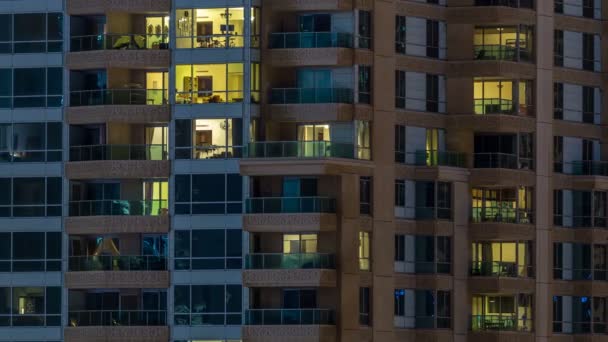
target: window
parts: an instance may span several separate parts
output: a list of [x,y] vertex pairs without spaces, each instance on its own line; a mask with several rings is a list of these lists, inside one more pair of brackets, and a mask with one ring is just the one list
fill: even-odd
[[365,214],[370,215],[372,212],[372,181],[371,177],[360,177],[360,214]]
[[608,227],[608,218],[606,217],[608,192],[602,191],[587,191],[577,190],[562,189],[554,191],[554,224],[565,227]]
[[445,77],[442,75],[437,75],[406,71],[397,70],[395,74],[395,104],[396,108],[401,108],[416,111],[438,112],[442,113],[445,112],[446,101],[445,96]]
[[359,324],[365,326],[369,326],[371,322],[370,317],[370,287],[363,287],[359,289]]
[[61,287],[5,287],[0,289],[0,326],[61,326]]
[[359,10],[358,13],[359,13],[358,17],[359,21],[358,24],[358,48],[371,49],[372,47],[372,19],[371,12],[367,11],[363,11]]
[[[176,45],[178,49],[205,48],[240,48],[244,47],[244,38],[246,21],[244,8],[215,8],[181,9],[176,9]],[[260,10],[252,7],[249,18],[252,38],[258,38],[251,42],[259,42],[259,31],[258,29],[261,16],[254,14]]]
[[370,254],[370,233],[366,232],[359,232],[359,269],[363,271],[371,271]]
[[608,307],[606,297],[578,296],[553,296],[553,332],[564,334],[606,334],[607,311]]
[[0,108],[22,108],[45,107],[61,107],[63,103],[62,91],[63,87],[63,68],[15,68],[13,69],[0,69]]
[[405,54],[409,55],[444,59],[446,54],[446,26],[445,22],[432,20],[424,18],[415,17],[395,16],[395,49],[397,53]]
[[495,330],[533,332],[533,295],[527,294],[505,295],[478,295],[474,294],[472,297],[472,327],[473,331]]
[[517,223],[524,223],[528,224],[534,222],[533,203],[533,187],[520,187],[518,188],[505,188],[501,189],[477,188],[472,188],[472,218],[473,222],[494,222]]
[[60,13],[21,13],[19,14],[4,14],[0,15],[0,54],[25,53],[41,53],[62,52],[63,28],[63,15]]
[[175,230],[175,270],[195,270],[218,269],[241,269],[242,265],[242,231],[239,229],[199,229],[195,230]]
[[479,241],[472,243],[472,256],[471,275],[476,276],[515,277],[533,277],[534,247],[533,243],[528,241],[494,242]]
[[422,274],[436,274],[434,273],[449,274],[451,271],[451,238],[444,236],[403,235],[395,235],[395,272]]
[[554,33],[554,65],[556,66],[560,66],[560,67],[564,66],[564,31],[559,30],[555,30]]
[[241,157],[242,153],[242,119],[194,119],[192,120],[175,120],[175,133],[176,159],[207,159],[230,158]]
[[62,156],[61,152],[62,146],[62,124],[59,122],[49,122],[47,123],[12,123],[0,124],[0,162],[46,162],[61,161]]
[[174,288],[174,317],[176,325],[188,325],[192,326],[209,325],[241,325],[242,299],[242,289],[241,285],[232,285],[176,285]]
[[406,126],[400,125],[395,125],[395,162],[400,163],[405,163],[406,159],[406,136],[405,138],[406,130]]
[[242,211],[242,177],[237,174],[203,174],[181,175],[175,175],[176,196],[175,211],[176,214],[194,215],[199,214],[240,214]]
[[394,325],[398,328],[435,329],[435,328],[446,329],[451,327],[451,294],[447,291],[400,289],[395,289],[394,294]]
[[474,35],[474,47],[475,59],[482,60],[500,60],[523,61],[533,61],[533,48],[534,40],[533,27],[524,25],[517,26],[506,26],[476,27]]
[[15,232],[13,233],[0,233],[0,237],[4,239],[2,243],[7,249],[3,251],[0,261],[0,270],[3,272],[19,272],[42,271],[61,271],[61,233],[57,232],[40,233],[28,232]]
[[562,120],[563,118],[564,112],[563,114],[564,108],[564,87],[563,83],[554,83],[553,93],[554,95],[554,119],[558,119]]
[[0,178],[0,188],[5,190],[0,196],[0,217],[33,217],[56,216],[61,216],[61,199],[62,189],[60,177],[37,178],[33,177],[27,178]]
[[475,114],[506,114],[534,116],[533,95],[533,84],[531,80],[511,80],[493,79],[484,78],[484,79],[474,79],[474,106]]
[[562,242],[564,243],[555,242],[553,246],[554,253],[553,268],[554,279],[569,280],[606,280],[606,245],[596,245]]
[[358,68],[358,103],[369,104],[371,103],[372,84],[371,79],[371,67],[367,66],[359,65]]
[[600,48],[601,40],[600,35],[590,33],[571,31],[559,30],[555,30],[554,35],[554,63],[556,66],[592,71],[601,71],[601,53]]
[[242,103],[244,100],[244,67],[242,63],[231,63],[227,64],[182,65],[176,65],[175,70],[176,104],[197,104],[220,103]]
[[582,37],[583,53],[583,70],[595,71],[595,34],[583,33]]
[[451,184],[446,182],[421,181],[401,180],[396,180],[395,187],[395,216],[420,220],[427,219],[441,219],[450,220],[452,211]]

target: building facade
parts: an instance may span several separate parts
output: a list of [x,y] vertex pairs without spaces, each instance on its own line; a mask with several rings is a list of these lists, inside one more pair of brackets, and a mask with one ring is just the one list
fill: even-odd
[[608,2],[595,0],[0,0],[0,342],[67,342],[78,341],[179,342],[602,341],[608,338],[608,155],[604,120],[607,55]]

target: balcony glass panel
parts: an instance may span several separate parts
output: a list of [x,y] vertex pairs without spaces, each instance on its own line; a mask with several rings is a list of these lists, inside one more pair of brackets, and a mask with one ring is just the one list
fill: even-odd
[[353,47],[353,37],[351,33],[329,32],[287,32],[285,33],[271,33],[269,37],[269,46],[271,49],[298,48],[330,48],[334,47],[351,48]]
[[70,148],[70,161],[82,161],[105,160],[168,160],[168,155],[167,146],[160,144],[151,144],[149,145],[94,145],[72,146]]
[[422,166],[444,166],[461,167],[466,167],[466,154],[457,152],[446,151],[432,150],[420,150],[413,153],[414,154],[415,165]]
[[249,143],[245,156],[249,158],[347,158],[351,159],[355,158],[355,148],[354,144],[348,143],[339,143],[328,141],[277,141],[275,142],[255,142]]
[[335,269],[335,260],[333,254],[321,253],[289,253],[285,254],[281,253],[258,253],[247,255],[245,269]]
[[336,103],[353,104],[353,90],[346,88],[273,88],[271,92],[270,103],[275,104],[308,104],[331,103]]
[[534,0],[475,0],[475,6],[502,6],[518,8],[525,8],[534,9]]
[[158,199],[160,200],[82,200],[69,202],[69,216],[127,216],[131,215],[142,216],[153,216],[166,215],[168,212],[168,200]]
[[166,310],[85,310],[81,311],[69,311],[69,325],[74,327],[83,326],[162,326],[167,325]]
[[136,88],[132,89],[102,89],[90,90],[70,91],[70,106],[86,106],[109,105],[162,105],[168,103],[168,91],[165,89],[143,89]]
[[245,311],[245,325],[335,325],[335,316],[333,310],[325,309],[250,309]]
[[161,271],[167,269],[167,261],[165,256],[152,256],[148,255],[134,256],[121,256],[99,255],[92,256],[69,256],[69,271]]
[[97,35],[73,36],[70,40],[70,51],[75,52],[101,50],[134,50],[157,49],[168,49],[168,34],[101,34]]
[[249,198],[246,202],[246,212],[250,214],[271,213],[335,213],[336,207],[335,199],[324,197],[260,197],[256,198]]

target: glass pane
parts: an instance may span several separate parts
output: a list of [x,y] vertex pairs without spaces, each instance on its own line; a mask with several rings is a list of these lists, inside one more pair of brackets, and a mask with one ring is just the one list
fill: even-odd
[[45,259],[45,233],[39,232],[15,232],[13,235],[13,259]]
[[13,178],[13,205],[38,204],[45,204],[45,178]]
[[192,202],[223,202],[225,199],[225,178],[224,174],[212,174],[208,175],[192,175]]
[[225,230],[221,229],[216,230],[192,230],[192,257],[225,257]]
[[42,13],[38,13],[34,14],[30,13],[31,14],[14,14],[14,40],[17,41],[46,40],[46,14]]
[[46,68],[22,68],[20,69],[14,69],[14,78],[13,82],[14,94],[15,96],[36,95],[45,95],[46,91]]

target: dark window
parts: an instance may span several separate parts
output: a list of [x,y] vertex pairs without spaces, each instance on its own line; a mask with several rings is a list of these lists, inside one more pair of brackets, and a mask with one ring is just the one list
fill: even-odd
[[358,38],[359,43],[358,47],[361,48],[372,49],[372,21],[371,12],[367,11],[359,11],[359,19],[358,30],[359,40]]
[[432,20],[426,20],[426,32],[427,36],[426,39],[427,43],[426,52],[427,57],[439,58],[439,22]]
[[369,215],[372,211],[371,205],[372,197],[372,179],[369,177],[360,177],[360,214],[365,214]]
[[241,260],[242,254],[241,250],[242,246],[241,235],[243,231],[236,229],[206,229],[200,230],[175,231],[175,268],[178,270],[201,269],[240,269],[242,264]]
[[430,112],[439,112],[439,78],[437,75],[433,75],[427,74],[426,77],[426,110]]
[[595,113],[595,88],[586,86],[582,86],[582,92],[583,97],[582,99],[583,103],[582,104],[583,111],[582,116],[582,121],[586,123],[594,123]]
[[395,16],[395,50],[397,53],[406,54],[406,45],[407,41],[406,36],[406,16]]
[[553,141],[554,149],[553,147],[554,153],[554,157],[553,155],[554,161],[554,172],[563,172],[563,137],[561,136],[554,136]]
[[406,192],[405,181],[403,180],[395,180],[395,201],[394,205],[398,207],[404,207],[405,205],[405,200]]
[[563,31],[559,30],[555,30],[554,33],[554,62],[555,66],[563,66],[564,46],[564,36]]
[[395,70],[395,107],[400,108],[406,108],[406,71]]
[[554,118],[557,119],[563,119],[563,106],[564,102],[563,93],[563,84],[561,83],[554,83]]
[[42,13],[38,13],[34,14],[14,14],[14,41],[39,41],[46,40],[46,14]]
[[192,286],[175,286],[174,293],[174,316],[176,325],[190,325],[194,326],[203,325],[241,325],[242,297],[242,287],[239,285],[194,285]]
[[242,176],[235,174],[198,174],[196,175],[176,175],[176,197],[175,214],[229,214],[242,212]]
[[395,162],[401,163],[405,163],[406,159],[406,136],[405,138],[406,130],[406,126],[400,125],[395,125]]
[[583,47],[583,70],[595,71],[595,44],[594,40],[595,34],[583,33],[583,39],[582,43]]
[[359,321],[360,325],[366,326],[370,325],[370,288],[366,287],[359,288]]
[[359,75],[358,78],[358,103],[370,104],[371,102],[372,85],[371,80],[371,67],[359,65],[358,70]]

